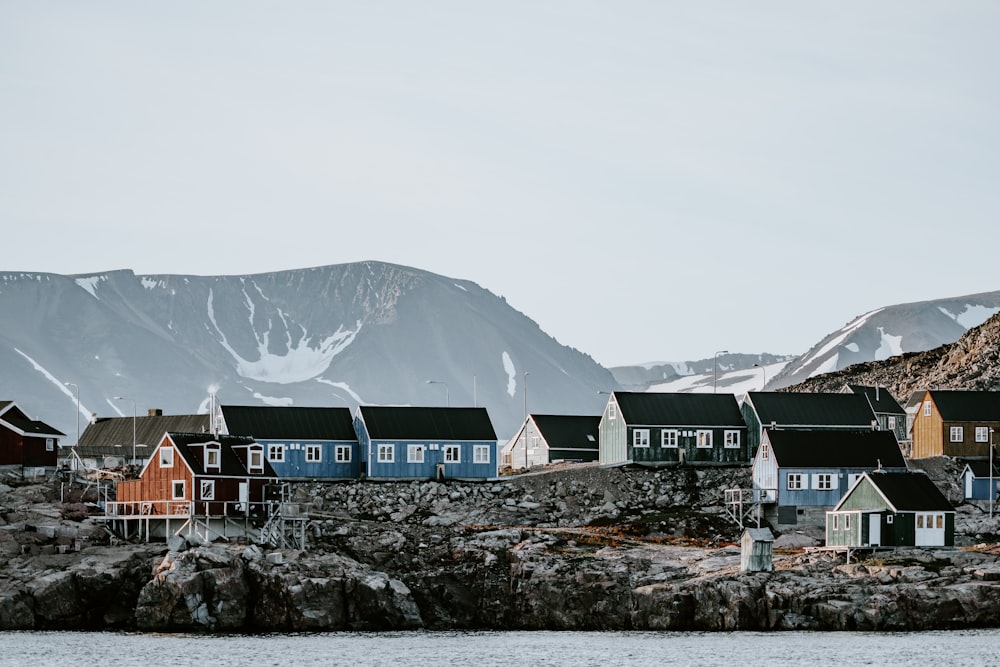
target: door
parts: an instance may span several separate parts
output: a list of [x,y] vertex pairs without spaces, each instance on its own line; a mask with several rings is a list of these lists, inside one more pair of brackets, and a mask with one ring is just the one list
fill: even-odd
[[882,516],[879,514],[869,514],[869,535],[868,546],[881,546],[881,526]]
[[945,517],[943,513],[917,513],[916,517],[915,546],[943,546],[945,542],[945,528],[944,530]]
[[238,509],[245,513],[248,511],[249,490],[249,483],[245,481],[239,482],[238,491]]

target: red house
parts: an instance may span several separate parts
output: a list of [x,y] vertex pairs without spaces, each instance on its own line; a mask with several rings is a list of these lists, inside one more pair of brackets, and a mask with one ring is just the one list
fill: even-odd
[[66,435],[40,421],[31,420],[13,401],[0,401],[0,467],[16,467],[28,472],[42,472],[54,470],[58,464],[59,447],[58,440]]

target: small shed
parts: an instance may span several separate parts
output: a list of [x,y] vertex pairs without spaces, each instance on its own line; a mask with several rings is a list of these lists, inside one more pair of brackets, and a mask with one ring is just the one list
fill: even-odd
[[741,538],[741,572],[768,572],[773,571],[773,547],[774,537],[769,528],[745,528]]
[[1000,474],[994,464],[992,475],[990,469],[990,462],[986,460],[973,460],[968,461],[961,476],[961,483],[963,490],[963,499],[968,500],[985,500],[996,499],[1000,480]]

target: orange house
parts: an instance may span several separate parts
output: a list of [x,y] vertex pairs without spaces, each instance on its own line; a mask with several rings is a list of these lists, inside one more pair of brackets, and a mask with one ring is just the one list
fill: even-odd
[[989,457],[991,444],[997,436],[993,433],[1000,430],[1000,392],[952,390],[929,390],[924,393],[915,413],[912,430],[912,458],[924,458],[942,455],[967,458]]

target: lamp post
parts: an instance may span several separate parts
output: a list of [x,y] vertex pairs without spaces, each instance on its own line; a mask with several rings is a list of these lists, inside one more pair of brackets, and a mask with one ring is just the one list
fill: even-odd
[[760,364],[756,363],[752,366],[761,368],[763,379],[763,383],[761,388],[762,392],[766,387],[766,381],[767,383],[766,374],[766,367]]
[[450,408],[450,393],[448,384],[444,381],[434,380],[426,380],[426,384],[441,384],[445,386],[446,392],[446,406]]
[[726,354],[729,352],[725,350],[721,351],[717,351],[714,356],[714,372],[713,389],[713,393],[717,392],[718,361],[718,356],[721,354]]
[[990,446],[989,469],[990,475],[989,479],[990,497],[990,507],[989,516],[992,521],[993,515],[994,500],[997,494],[994,485],[993,456],[993,439],[994,429],[992,426],[989,431],[990,437]]
[[524,413],[524,437],[525,459],[525,470],[527,470],[529,466],[528,445],[528,435],[527,431],[528,427],[527,416],[527,383],[526,378],[530,373],[526,371],[523,374],[523,397],[524,405],[523,409]]
[[[79,388],[77,384],[70,382],[64,382],[65,386],[73,387],[75,389],[76,403],[76,416],[77,432],[76,441],[73,448],[73,452],[75,455],[75,451],[79,443],[80,435],[80,405]],[[70,469],[75,469],[76,463],[74,456],[70,464]]]
[[136,404],[135,400],[127,397],[117,396],[113,398],[116,400],[130,400],[133,404],[133,436],[132,440],[133,448],[133,457],[132,462],[135,463],[136,459]]

